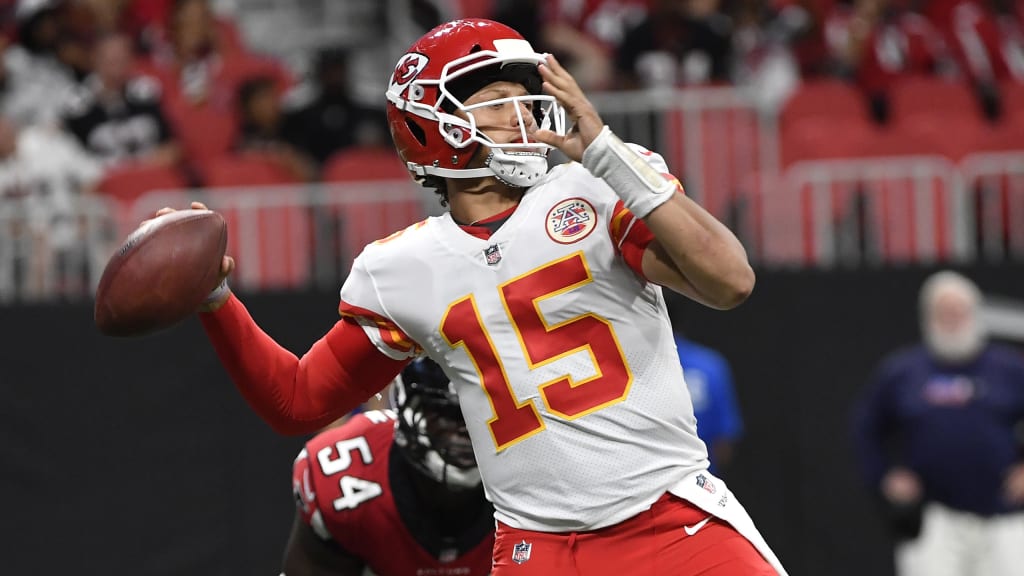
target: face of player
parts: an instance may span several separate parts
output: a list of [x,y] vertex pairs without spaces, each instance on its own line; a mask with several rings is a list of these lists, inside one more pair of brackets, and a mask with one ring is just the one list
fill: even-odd
[[430,438],[431,445],[445,463],[451,466],[464,469],[475,468],[476,464],[475,458],[464,419],[458,406],[451,405],[424,410],[424,425],[425,435]]
[[952,363],[968,362],[979,352],[984,343],[984,335],[977,318],[976,305],[969,295],[952,287],[948,287],[937,292],[930,306],[928,317],[925,323],[925,341],[932,353],[940,359]]
[[[476,92],[464,102],[464,107],[472,113],[479,131],[498,144],[523,143],[530,143],[530,135],[538,129],[538,124],[534,113],[537,103],[530,99],[528,91],[521,84],[505,81],[499,81],[488,84]],[[520,148],[516,151],[531,152],[542,152],[543,148]],[[468,119],[468,113],[460,110],[457,115]]]

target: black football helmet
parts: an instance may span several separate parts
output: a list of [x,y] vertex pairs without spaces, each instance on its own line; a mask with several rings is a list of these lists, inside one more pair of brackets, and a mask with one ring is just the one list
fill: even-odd
[[472,447],[454,387],[438,364],[428,358],[418,358],[408,365],[391,386],[391,404],[398,416],[395,438],[395,443],[413,467],[428,477],[453,489],[465,489],[479,487],[480,477]]

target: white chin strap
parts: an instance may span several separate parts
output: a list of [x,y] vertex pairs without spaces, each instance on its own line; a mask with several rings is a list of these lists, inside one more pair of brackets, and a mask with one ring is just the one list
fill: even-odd
[[537,152],[511,152],[493,148],[485,163],[485,167],[470,169],[451,169],[417,165],[412,163],[408,163],[409,170],[419,176],[432,175],[445,178],[457,178],[461,179],[470,178],[494,177],[511,186],[525,188],[532,186],[546,174],[549,166],[546,154]]
[[546,174],[548,169],[548,163],[546,154],[535,152],[510,152],[499,149],[493,149],[486,162],[487,168],[501,181],[511,186],[525,188],[532,186]]

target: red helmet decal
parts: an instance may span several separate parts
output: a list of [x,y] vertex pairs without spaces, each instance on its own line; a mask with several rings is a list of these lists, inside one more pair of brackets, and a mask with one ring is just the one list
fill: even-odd
[[389,89],[399,93],[406,88],[426,67],[429,61],[426,55],[415,53],[406,53],[399,61],[392,76]]

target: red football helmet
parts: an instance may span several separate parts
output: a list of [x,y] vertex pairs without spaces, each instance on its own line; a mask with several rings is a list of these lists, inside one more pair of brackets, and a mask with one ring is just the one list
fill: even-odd
[[[426,177],[467,178],[494,176],[513,186],[528,187],[546,173],[549,146],[530,140],[528,132],[537,127],[565,134],[565,113],[554,97],[540,94],[541,81],[537,67],[546,57],[536,52],[520,34],[503,24],[483,19],[463,19],[440,25],[423,36],[400,58],[390,79],[386,95],[389,127],[398,152],[417,181],[422,183]],[[514,102],[522,136],[519,143],[498,144],[478,130],[473,111],[484,106],[507,103]],[[466,106],[462,102],[485,85],[500,80],[522,83],[529,93],[524,96],[497,99]],[[481,145],[489,146],[491,152],[483,168],[467,169],[467,165]],[[523,117],[524,104],[529,104],[536,122],[528,122]]]

